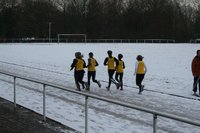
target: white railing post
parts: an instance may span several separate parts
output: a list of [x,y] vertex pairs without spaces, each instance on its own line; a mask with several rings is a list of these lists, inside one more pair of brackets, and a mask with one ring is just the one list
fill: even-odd
[[88,96],[85,96],[85,133],[88,133]]
[[14,106],[16,109],[16,77],[14,75]]
[[46,121],[46,100],[45,102],[46,96],[46,90],[45,89],[46,85],[44,83],[43,85],[43,120]]
[[157,114],[153,114],[153,133],[157,133]]

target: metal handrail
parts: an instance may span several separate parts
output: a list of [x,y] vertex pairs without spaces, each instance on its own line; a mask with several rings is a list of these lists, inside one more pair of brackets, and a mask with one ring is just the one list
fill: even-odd
[[46,103],[45,99],[46,91],[46,86],[52,87],[69,92],[85,96],[85,133],[88,133],[88,98],[91,98],[107,102],[125,107],[141,111],[152,114],[153,116],[153,133],[156,133],[157,131],[157,117],[159,116],[171,119],[189,124],[200,127],[200,123],[195,122],[191,120],[181,117],[176,116],[174,115],[161,112],[150,109],[143,107],[122,102],[114,100],[108,98],[102,97],[84,92],[78,91],[71,87],[68,87],[68,88],[58,85],[56,85],[53,83],[48,82],[44,81],[40,81],[36,79],[30,78],[29,78],[8,72],[5,72],[0,70],[0,73],[6,75],[10,76],[14,78],[14,105],[16,108],[16,78],[21,79],[44,85],[43,86],[43,118],[45,122],[46,120]]

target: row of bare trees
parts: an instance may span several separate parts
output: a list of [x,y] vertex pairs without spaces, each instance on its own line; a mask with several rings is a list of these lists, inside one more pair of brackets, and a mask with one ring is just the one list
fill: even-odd
[[51,27],[52,37],[56,37],[57,34],[64,33],[84,33],[88,35],[88,38],[96,39],[103,38],[128,39],[174,39],[180,42],[186,42],[192,39],[200,38],[200,4],[199,0],[195,0],[189,3],[191,4],[181,2],[180,0],[0,0],[0,38],[22,38],[27,37],[44,38],[48,38],[49,30],[49,23],[51,22]]

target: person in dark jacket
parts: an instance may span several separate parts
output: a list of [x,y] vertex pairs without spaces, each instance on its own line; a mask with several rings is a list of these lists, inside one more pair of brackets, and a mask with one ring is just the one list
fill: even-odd
[[122,61],[123,55],[122,54],[118,54],[118,62],[116,66],[116,69],[115,80],[119,82],[120,84],[120,90],[123,90],[123,75],[125,67],[125,64],[123,60]]
[[197,86],[199,85],[199,94],[200,92],[200,82],[199,84],[200,80],[200,50],[197,50],[197,55],[193,58],[191,67],[193,76],[194,77],[193,88],[194,95],[198,95],[196,94],[197,90]]
[[84,73],[85,73],[84,68],[86,67],[86,63],[85,62],[83,58],[82,60],[82,57],[81,52],[76,52],[75,55],[75,59],[74,59],[72,64],[71,65],[71,69],[69,70],[73,70],[74,68],[74,73],[75,83],[77,87],[78,90],[81,91],[79,83],[81,83],[83,89],[87,88],[87,83],[83,81]]
[[116,65],[118,62],[118,60],[114,57],[112,55],[112,51],[110,50],[107,51],[108,57],[105,58],[104,63],[105,67],[107,65],[108,70],[108,74],[109,78],[108,86],[106,87],[108,91],[110,90],[111,82],[115,84],[118,89],[120,86],[120,84],[116,82],[113,78],[114,72],[115,74]]
[[96,80],[96,66],[98,66],[99,65],[97,61],[93,56],[93,53],[91,52],[90,51],[89,55],[87,69],[88,67],[88,86],[87,90],[90,90],[90,80],[92,76],[92,81],[96,83],[97,83],[97,84],[99,87],[100,89],[101,85],[100,82]]

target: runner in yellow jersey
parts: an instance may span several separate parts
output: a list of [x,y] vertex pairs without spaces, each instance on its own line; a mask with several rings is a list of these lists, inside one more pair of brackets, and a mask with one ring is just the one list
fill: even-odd
[[110,50],[107,51],[108,57],[105,58],[104,63],[105,67],[107,65],[108,70],[108,74],[109,78],[108,86],[106,87],[108,91],[110,90],[111,82],[115,84],[118,89],[120,85],[120,84],[116,82],[113,78],[114,72],[115,74],[116,63],[118,63],[118,60],[114,57],[112,55],[112,51]]
[[139,93],[140,95],[143,90],[144,88],[144,85],[141,84],[147,71],[147,68],[143,60],[143,57],[140,55],[138,55],[136,59],[137,59],[137,61],[135,65],[135,70],[134,75],[136,75],[136,85],[139,86]]
[[98,84],[98,85],[100,89],[101,85],[100,82],[95,79],[96,77],[96,66],[98,66],[99,65],[97,61],[93,56],[93,54],[91,51],[89,54],[88,63],[87,68],[88,66],[88,86],[87,90],[91,89],[90,88],[90,80],[92,76],[92,81]]
[[116,65],[116,72],[115,76],[116,82],[117,80],[120,84],[120,90],[123,90],[123,72],[125,68],[125,64],[123,60],[122,61],[123,55],[122,54],[118,54],[118,63]]
[[71,63],[71,68],[70,70],[74,69],[74,73],[75,83],[77,87],[78,90],[81,91],[79,83],[83,84],[82,85],[83,90],[85,88],[87,88],[87,83],[83,81],[84,73],[85,73],[84,68],[86,67],[86,63],[85,62],[83,58],[82,60],[82,56],[80,52],[76,52],[75,55],[75,60],[74,58],[72,65]]

